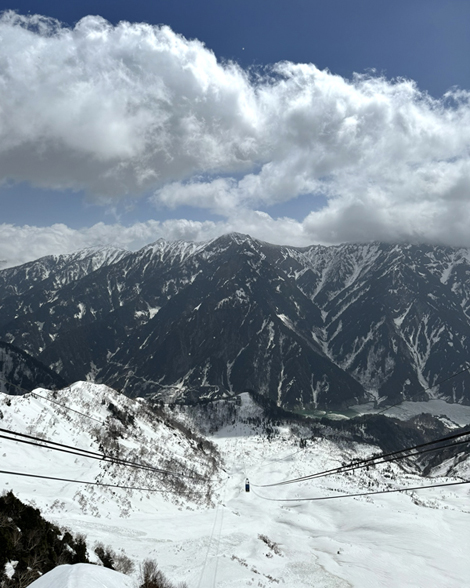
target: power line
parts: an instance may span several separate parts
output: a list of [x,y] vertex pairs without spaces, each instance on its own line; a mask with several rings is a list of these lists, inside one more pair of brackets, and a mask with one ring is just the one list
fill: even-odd
[[[335,468],[296,478],[269,484],[259,485],[253,484],[254,487],[268,487],[284,485],[300,482],[319,477],[327,476],[365,467],[369,465],[375,465],[376,460],[384,460],[379,463],[391,462],[411,456],[407,455],[401,456],[402,453],[416,450],[436,444],[470,435],[470,431],[466,431],[451,435],[435,440],[410,447],[400,450],[383,454],[354,462]],[[460,444],[457,443],[434,448],[431,450],[438,450],[450,446]],[[468,443],[470,440],[467,440],[461,443]],[[417,455],[422,452],[418,452],[412,455]]]
[[465,480],[465,481],[445,483],[421,486],[404,488],[392,489],[352,494],[345,494],[333,496],[321,497],[298,498],[294,499],[281,499],[271,498],[259,495],[254,489],[253,493],[260,498],[270,501],[281,502],[315,501],[336,499],[358,497],[382,494],[421,490],[426,489],[450,486],[455,486],[459,485],[470,484],[470,480]]

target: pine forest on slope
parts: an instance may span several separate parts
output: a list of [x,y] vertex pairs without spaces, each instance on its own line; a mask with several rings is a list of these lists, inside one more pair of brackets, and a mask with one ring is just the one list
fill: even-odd
[[393,245],[380,243],[299,248],[271,245],[240,234],[230,234],[206,243],[167,242],[160,240],[136,252],[109,249],[85,250],[71,255],[51,256],[0,272],[0,338],[34,356],[69,382],[88,379],[120,389],[131,397],[154,395],[174,400],[216,397],[253,389],[285,407],[341,408],[373,400],[381,404],[438,397],[451,402],[470,404],[470,375],[467,371],[435,388],[428,389],[466,367],[470,352],[470,250],[422,245]]

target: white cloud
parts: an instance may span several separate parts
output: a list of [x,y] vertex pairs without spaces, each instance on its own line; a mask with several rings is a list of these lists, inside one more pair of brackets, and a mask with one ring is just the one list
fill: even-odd
[[135,250],[159,238],[165,238],[169,240],[200,240],[209,239],[224,232],[223,228],[217,229],[217,224],[210,222],[197,222],[186,220],[175,220],[162,223],[155,221],[148,221],[144,223],[137,223],[129,227],[118,224],[111,225],[102,223],[98,223],[91,227],[83,229],[72,229],[63,224],[56,224],[50,227],[18,226],[7,224],[0,224],[0,268],[10,267],[28,262],[47,255],[65,254],[89,247],[112,247]]
[[301,224],[289,219],[275,220],[265,213],[245,211],[240,215],[224,222],[198,221],[183,219],[172,219],[162,222],[152,220],[127,227],[117,223],[113,225],[98,223],[91,227],[82,229],[73,229],[63,224],[56,224],[50,227],[18,226],[7,224],[0,224],[0,269],[25,263],[47,255],[70,253],[88,247],[112,247],[136,250],[157,239],[193,241],[207,241],[229,232],[238,232],[250,234],[256,234],[259,238],[274,242],[304,245],[308,244],[301,236],[302,229]]
[[[440,210],[427,207],[426,203],[418,202],[410,203],[405,213],[388,206],[386,199],[379,194],[363,200],[358,199],[339,203],[334,201],[328,208],[309,214],[302,222],[286,217],[274,219],[267,213],[243,208],[222,222],[196,221],[188,219],[172,219],[162,222],[151,220],[127,227],[118,223],[112,224],[98,223],[89,228],[73,229],[63,224],[57,224],[50,227],[18,226],[7,224],[0,225],[0,269],[22,264],[47,255],[70,253],[88,247],[113,247],[136,250],[157,239],[193,241],[208,241],[224,234],[234,232],[248,234],[266,242],[303,247],[316,243],[329,244],[343,242],[362,242],[370,240],[427,242],[460,246],[469,246],[468,231],[470,216],[466,202],[459,202],[456,216],[448,210]],[[414,221],[417,217],[429,227],[427,231]]]
[[[71,30],[43,17],[22,17],[9,12],[0,21],[0,180],[29,181],[35,185],[57,189],[84,189],[93,196],[117,197],[154,190],[154,203],[172,208],[187,204],[211,210],[226,217],[222,223],[199,224],[184,220],[144,225],[170,235],[212,235],[224,229],[240,230],[276,242],[290,238],[292,243],[353,241],[374,239],[435,241],[456,245],[470,245],[469,219],[470,161],[470,93],[454,90],[438,101],[419,91],[414,82],[357,75],[350,81],[308,64],[280,63],[261,72],[246,72],[234,63],[219,63],[215,55],[197,40],[188,41],[167,27],[122,23],[114,27],[99,17],[86,17]],[[328,196],[326,208],[306,215],[302,223],[289,219],[276,220],[256,210],[318,192]],[[99,232],[96,224],[86,238],[93,243]]]
[[245,73],[235,65],[220,66],[213,53],[196,40],[188,41],[166,27],[122,23],[115,27],[98,17],[85,17],[72,29],[63,28],[53,21],[36,17],[22,17],[9,12],[0,20],[0,86],[2,93],[0,120],[0,177],[8,177],[54,188],[85,188],[92,192],[118,195],[141,191],[172,178],[177,179],[207,169],[242,169],[253,159],[257,123],[253,93]]

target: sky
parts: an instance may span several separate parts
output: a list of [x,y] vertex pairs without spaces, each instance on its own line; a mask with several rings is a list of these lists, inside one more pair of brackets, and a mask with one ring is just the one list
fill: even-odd
[[136,249],[159,238],[202,241],[234,230],[273,243],[300,246],[374,241],[417,242],[470,247],[470,3],[466,0],[329,0],[325,3],[314,0],[171,0],[101,0],[74,2],[19,0],[0,2],[0,267],[8,267],[50,254],[66,253],[86,247],[111,246]]

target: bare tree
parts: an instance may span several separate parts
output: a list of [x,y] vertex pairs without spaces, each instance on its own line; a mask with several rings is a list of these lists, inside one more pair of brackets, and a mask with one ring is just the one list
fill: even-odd
[[139,588],[187,588],[186,583],[180,583],[177,587],[168,580],[158,568],[155,560],[147,559],[140,565],[140,573]]

